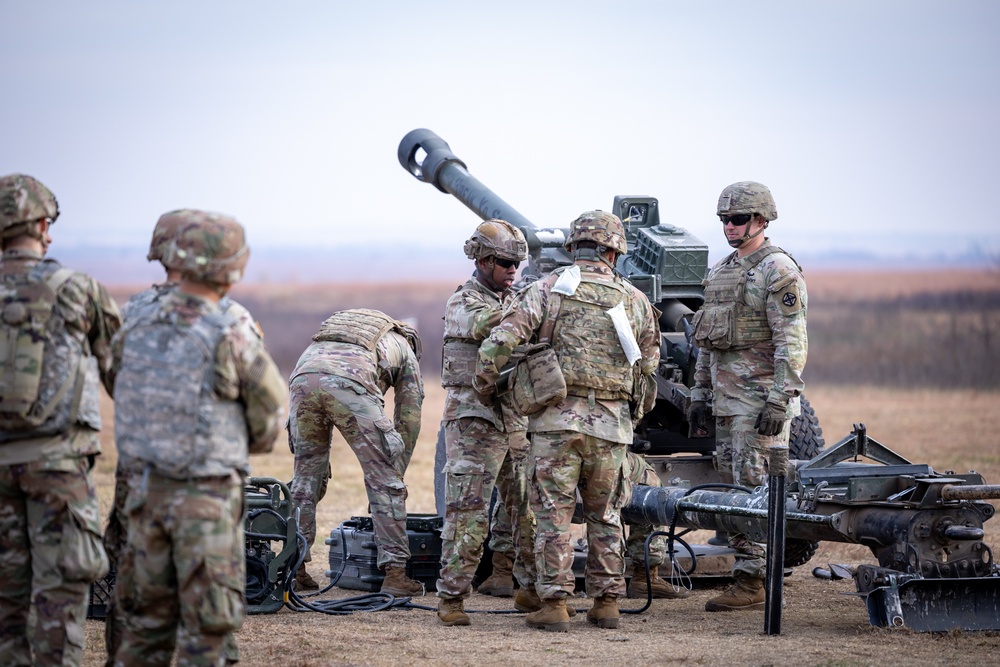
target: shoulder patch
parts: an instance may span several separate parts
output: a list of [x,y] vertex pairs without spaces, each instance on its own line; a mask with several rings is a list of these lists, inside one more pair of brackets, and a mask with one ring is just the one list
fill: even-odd
[[779,305],[782,314],[788,316],[794,315],[802,310],[803,305],[798,281],[795,275],[786,275],[769,287],[769,291],[774,295]]

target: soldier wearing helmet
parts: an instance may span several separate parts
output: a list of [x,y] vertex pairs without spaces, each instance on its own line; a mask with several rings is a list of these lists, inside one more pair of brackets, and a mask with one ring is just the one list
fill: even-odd
[[521,583],[515,606],[522,605],[529,591],[534,592],[534,534],[527,498],[525,467],[529,444],[526,433],[527,419],[515,411],[508,398],[480,404],[472,385],[479,346],[498,322],[512,295],[511,287],[519,264],[527,258],[527,244],[521,231],[504,220],[493,219],[482,222],[465,245],[465,255],[475,262],[475,274],[448,299],[445,312],[442,382],[447,391],[444,413],[446,501],[440,577],[437,583],[439,620],[447,626],[471,624],[462,603],[472,593],[472,580],[477,571],[490,521],[489,502],[495,485],[499,495],[492,532],[493,574],[479,586],[480,593],[509,597],[514,595],[512,575]]
[[[311,561],[310,551],[316,536],[316,506],[329,475],[331,442],[335,430],[339,431],[358,458],[363,474],[375,535],[377,567],[384,572],[380,592],[397,596],[422,594],[424,585],[406,575],[407,565],[411,555],[406,523],[406,500],[408,492],[404,479],[419,434],[424,390],[419,364],[422,343],[414,327],[373,309],[351,309],[333,313],[324,322],[298,360],[289,379],[290,400],[288,430],[295,457],[291,494],[294,504],[300,511],[299,528],[306,541],[305,562]],[[383,395],[393,389],[394,417],[386,415]]]
[[[122,319],[125,323],[142,312],[159,308],[164,297],[176,288],[181,279],[179,266],[168,252],[180,231],[199,222],[203,216],[202,212],[190,209],[179,209],[162,214],[155,224],[147,257],[147,261],[159,261],[166,273],[166,279],[132,296],[121,308]],[[103,542],[112,566],[116,567],[118,558],[122,553],[127,535],[127,517],[123,509],[128,488],[127,486],[128,472],[122,468],[120,460],[116,472],[115,494],[104,534]],[[262,336],[259,326],[247,309],[229,296],[225,294],[217,304],[222,313],[235,319],[238,327],[244,329],[245,334],[258,337]],[[105,627],[105,640],[108,657],[108,666],[112,664],[121,636],[123,619],[112,595],[108,605]],[[226,636],[226,654],[232,663],[238,660],[235,637],[231,633]]]
[[[90,583],[106,575],[109,564],[101,544],[98,498],[89,472],[100,450],[98,432],[101,428],[98,388],[101,383],[110,391],[112,384],[110,341],[121,324],[117,306],[100,282],[44,256],[51,241],[50,228],[60,215],[56,198],[46,186],[31,176],[15,174],[0,177],[0,464],[0,578],[5,588],[0,604],[0,656],[5,664],[81,664],[84,612]],[[29,614],[37,617],[29,629]]]
[[[693,428],[705,433],[714,414],[717,445],[714,464],[724,480],[755,488],[766,483],[766,458],[769,447],[788,444],[791,419],[799,413],[799,397],[803,389],[802,375],[807,353],[806,317],[807,295],[802,270],[789,254],[773,244],[762,233],[777,216],[776,206],[767,186],[746,180],[724,188],[717,209],[728,244],[736,250],[712,268],[705,283],[705,302],[693,321],[695,343],[700,347],[688,416]],[[764,607],[765,549],[742,535],[729,536],[730,545],[737,550],[733,587],[706,603],[707,611],[724,611]]]
[[525,618],[530,627],[567,632],[569,624],[568,597],[574,593],[573,554],[570,526],[579,487],[586,519],[589,551],[586,581],[587,594],[595,600],[587,620],[605,629],[619,626],[618,598],[626,594],[623,556],[623,529],[617,513],[626,486],[623,478],[627,447],[633,440],[633,420],[638,420],[655,396],[648,392],[646,400],[635,400],[652,379],[659,360],[660,337],[654,309],[643,294],[613,271],[618,257],[627,252],[624,228],[616,216],[600,211],[589,211],[573,221],[565,245],[574,257],[574,265],[555,270],[518,293],[497,325],[480,347],[474,386],[484,400],[492,400],[500,372],[519,344],[548,342],[558,358],[558,367],[550,372],[561,374],[565,384],[565,397],[529,417],[531,507],[536,519],[536,544],[545,545],[538,553],[535,588],[539,608]]
[[116,376],[114,385],[116,442],[121,470],[127,475],[128,535],[119,565],[114,593],[123,621],[114,663],[169,663],[176,647],[179,663],[218,664],[225,656],[225,637],[241,625],[245,612],[244,589],[243,481],[249,472],[248,454],[269,452],[280,430],[287,395],[284,381],[259,338],[218,307],[228,290],[242,277],[249,253],[243,227],[229,216],[192,210],[164,253],[163,263],[180,271],[180,282],[152,307],[133,310],[112,344]]

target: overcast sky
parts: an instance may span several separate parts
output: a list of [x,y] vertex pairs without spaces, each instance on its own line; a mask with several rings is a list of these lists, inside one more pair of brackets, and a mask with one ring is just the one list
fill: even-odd
[[888,255],[997,249],[1000,134],[1000,3],[991,0],[775,2],[562,1],[448,2],[61,2],[0,0],[0,79],[1,173],[29,172],[54,189],[63,210],[52,251],[91,242],[143,247],[159,214],[178,207],[196,207],[230,213],[246,225],[251,245],[331,247],[363,243],[461,248],[477,220],[462,204],[409,176],[395,159],[398,142],[409,130],[425,126],[442,136],[475,176],[541,226],[565,226],[584,209],[610,209],[615,194],[658,196],[665,220],[686,227],[709,244],[715,258],[727,250],[714,212],[719,191],[734,180],[758,180],[770,186],[780,211],[770,236],[793,253],[859,248]]

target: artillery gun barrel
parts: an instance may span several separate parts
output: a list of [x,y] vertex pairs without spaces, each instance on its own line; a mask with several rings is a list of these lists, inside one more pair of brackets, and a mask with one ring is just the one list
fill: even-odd
[[[416,129],[406,134],[400,143],[397,154],[400,164],[417,179],[433,185],[442,192],[449,193],[485,220],[495,218],[505,220],[523,231],[530,248],[534,249],[542,245],[534,232],[535,225],[469,173],[464,162],[453,153],[447,143],[435,133],[426,129]],[[422,150],[424,159],[419,159]]]

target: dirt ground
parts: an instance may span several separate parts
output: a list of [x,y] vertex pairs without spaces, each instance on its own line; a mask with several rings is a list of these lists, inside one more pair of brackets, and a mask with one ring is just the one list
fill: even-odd
[[[867,666],[995,664],[1000,647],[1000,632],[926,634],[872,627],[851,580],[829,581],[814,578],[811,568],[832,563],[875,563],[869,551],[856,545],[823,543],[816,557],[785,580],[785,603],[781,636],[763,635],[763,612],[705,613],[704,602],[718,590],[699,587],[685,600],[658,600],[643,614],[625,614],[618,630],[598,630],[578,614],[568,634],[542,632],[526,627],[522,614],[477,613],[470,628],[441,627],[432,611],[417,608],[337,616],[283,609],[275,614],[249,616],[238,635],[243,665],[250,667],[344,665],[537,665],[559,663],[594,665],[606,663],[751,666],[778,665],[842,667]],[[866,422],[869,435],[915,462],[929,463],[936,471],[980,471],[989,483],[1000,483],[1000,392],[857,389],[818,386],[809,388],[808,395],[821,421],[828,447],[850,432],[853,422]],[[320,530],[331,530],[348,517],[367,513],[359,465],[339,436],[333,450],[334,471],[329,493],[318,509]],[[433,513],[433,446],[443,399],[442,389],[428,380],[422,435],[406,478],[410,492],[408,510],[414,513]],[[292,459],[283,440],[271,454],[253,459],[253,473],[290,480]],[[111,494],[115,449],[109,443],[96,471],[105,513]],[[103,665],[103,622],[88,620],[86,665]],[[473,594],[466,607],[477,610],[511,610],[511,601]],[[323,583],[329,549],[318,538],[309,571]],[[1000,541],[1000,521],[987,522],[987,543],[996,549]],[[360,592],[334,589],[322,599],[351,597]],[[414,597],[413,604],[435,608],[436,597]],[[574,598],[573,605],[583,612],[591,605],[587,598]],[[627,600],[621,607],[637,609],[643,601]]]

